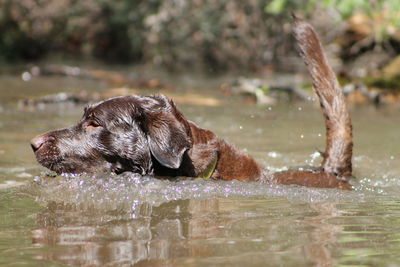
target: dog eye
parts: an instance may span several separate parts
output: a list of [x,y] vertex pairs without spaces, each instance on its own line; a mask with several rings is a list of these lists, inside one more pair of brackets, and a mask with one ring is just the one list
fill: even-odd
[[88,128],[97,128],[102,126],[96,121],[92,120],[88,122],[87,127]]

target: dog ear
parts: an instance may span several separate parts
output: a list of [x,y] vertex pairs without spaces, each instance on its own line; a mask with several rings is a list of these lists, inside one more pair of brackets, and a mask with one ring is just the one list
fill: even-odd
[[191,147],[190,131],[186,120],[183,116],[177,109],[174,103],[166,97],[161,95],[155,95],[157,96],[143,97],[142,106],[144,113],[144,123],[143,127],[146,133],[151,153],[159,163],[168,168],[176,169],[180,167],[184,153]]

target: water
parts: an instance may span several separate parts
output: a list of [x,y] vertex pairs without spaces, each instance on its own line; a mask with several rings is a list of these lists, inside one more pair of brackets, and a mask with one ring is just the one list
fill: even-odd
[[[399,107],[352,107],[355,140],[354,167],[357,178],[353,192],[253,183],[210,181],[188,179],[173,181],[161,180],[129,174],[118,176],[107,175],[46,178],[41,167],[35,161],[28,142],[34,135],[48,130],[67,126],[78,120],[82,114],[82,106],[50,105],[35,109],[18,107],[17,102],[19,98],[63,91],[102,90],[107,86],[99,82],[59,78],[36,78],[30,82],[24,82],[13,76],[2,76],[0,80],[0,198],[0,266],[59,266],[63,265],[106,266],[183,266],[311,266],[353,265],[358,266],[400,266],[400,196],[400,145]],[[324,124],[316,103],[300,103],[282,104],[271,107],[262,107],[246,104],[235,97],[218,106],[185,104],[185,100],[177,104],[187,117],[247,151],[267,167],[277,170],[292,166],[309,164],[318,165],[320,160],[315,151],[324,147]],[[204,95],[221,98],[216,83],[186,79],[175,81],[181,84],[183,96],[201,88]]]

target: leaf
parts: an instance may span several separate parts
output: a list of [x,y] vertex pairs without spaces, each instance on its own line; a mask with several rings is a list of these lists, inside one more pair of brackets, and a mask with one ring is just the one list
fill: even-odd
[[286,0],[272,0],[270,3],[265,6],[264,10],[266,13],[275,14],[281,14],[284,9],[286,4]]

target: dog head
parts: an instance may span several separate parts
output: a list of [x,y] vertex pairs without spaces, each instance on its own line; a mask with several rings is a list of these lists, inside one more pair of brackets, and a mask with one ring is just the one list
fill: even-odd
[[30,141],[37,160],[40,164],[58,173],[89,173],[110,172],[121,173],[125,171],[130,171],[141,174],[153,174],[153,161],[155,160],[162,166],[173,169],[179,168],[184,154],[192,145],[189,126],[183,116],[176,108],[173,102],[164,96],[150,96],[146,97],[130,96],[114,98],[86,107],[82,118],[77,124],[67,128],[53,131],[37,136]]

